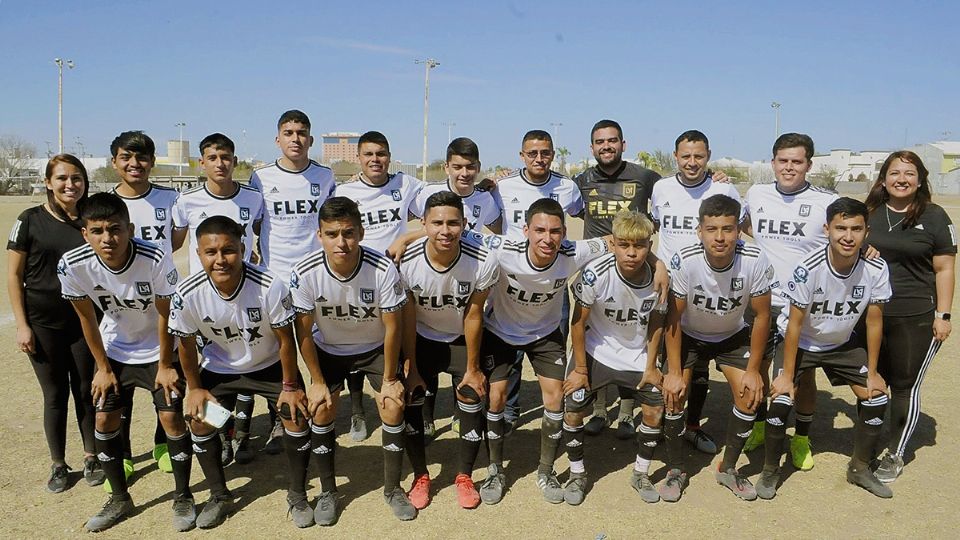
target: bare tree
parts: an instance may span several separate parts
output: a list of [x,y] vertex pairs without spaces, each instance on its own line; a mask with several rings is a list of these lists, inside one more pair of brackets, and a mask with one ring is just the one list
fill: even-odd
[[5,135],[0,137],[0,194],[6,194],[16,189],[20,189],[38,176],[37,172],[29,169],[29,160],[37,155],[36,147],[16,135]]

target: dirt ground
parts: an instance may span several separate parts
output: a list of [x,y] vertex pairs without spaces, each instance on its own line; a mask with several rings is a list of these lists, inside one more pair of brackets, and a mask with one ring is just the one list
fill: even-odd
[[[345,435],[339,436],[338,467],[342,516],[333,528],[297,530],[285,515],[285,457],[262,453],[249,465],[232,464],[226,470],[229,486],[239,498],[235,514],[215,531],[191,531],[185,536],[219,538],[253,535],[265,538],[361,537],[480,538],[493,537],[615,539],[649,536],[694,538],[710,536],[824,538],[953,537],[958,524],[960,470],[951,453],[960,443],[960,428],[949,408],[949,391],[959,378],[949,371],[956,363],[960,336],[955,336],[944,345],[925,382],[923,408],[904,475],[893,486],[895,498],[884,501],[845,483],[844,468],[852,447],[854,400],[848,387],[831,388],[821,373],[816,416],[811,433],[817,466],[807,473],[784,467],[784,483],[774,501],[740,502],[712,478],[719,459],[688,449],[687,462],[692,481],[680,503],[646,505],[627,484],[636,444],[615,439],[612,429],[586,441],[586,463],[594,486],[580,507],[545,503],[534,483],[538,457],[539,391],[528,366],[522,390],[524,412],[519,429],[508,439],[506,449],[509,490],[501,504],[469,511],[458,508],[454,489],[456,437],[449,429],[452,402],[448,379],[443,381],[438,406],[439,438],[427,448],[434,484],[434,501],[414,522],[397,522],[381,499],[382,465],[379,428],[360,445]],[[100,487],[90,488],[81,480],[82,448],[74,420],[68,422],[68,462],[73,468],[71,489],[55,496],[43,490],[50,468],[41,421],[41,394],[27,359],[14,347],[15,328],[7,300],[0,302],[0,359],[6,368],[0,378],[0,493],[0,538],[67,538],[82,535],[84,522],[107,498]],[[134,407],[133,440],[136,467],[130,491],[137,506],[136,514],[100,537],[175,537],[170,525],[172,476],[159,472],[150,456],[154,423],[147,394],[141,392]],[[717,372],[713,372],[703,427],[722,442],[731,402],[728,388]],[[0,198],[0,224],[10,226],[21,210],[37,202],[22,198]],[[263,400],[257,398],[254,448],[262,448],[269,427]],[[754,479],[762,467],[762,450],[742,457],[739,466]],[[209,496],[201,470],[194,463],[193,490],[198,503]],[[960,198],[938,197],[955,222],[960,222]],[[340,410],[337,427],[341,435],[349,430],[349,406]],[[485,477],[486,454],[481,451],[474,479],[478,482]],[[377,426],[372,398],[366,398],[368,425]],[[652,469],[655,482],[665,475],[662,462],[656,461]],[[318,492],[315,471],[311,468],[311,498]],[[580,223],[571,223],[571,237],[580,238]],[[558,459],[558,471],[567,470],[566,457]],[[412,478],[407,467],[403,484],[408,487]],[[0,261],[6,269],[6,251]]]

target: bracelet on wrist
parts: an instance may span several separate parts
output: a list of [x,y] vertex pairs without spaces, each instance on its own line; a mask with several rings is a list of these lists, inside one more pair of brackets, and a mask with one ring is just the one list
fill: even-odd
[[287,392],[294,392],[300,389],[299,382],[293,381],[295,382],[282,381],[282,391]]

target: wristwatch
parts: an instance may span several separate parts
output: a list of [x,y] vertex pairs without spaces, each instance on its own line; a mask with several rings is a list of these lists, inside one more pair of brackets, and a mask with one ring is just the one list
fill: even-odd
[[948,312],[936,312],[935,310],[935,318],[940,319],[946,321],[950,321],[951,319],[951,314]]

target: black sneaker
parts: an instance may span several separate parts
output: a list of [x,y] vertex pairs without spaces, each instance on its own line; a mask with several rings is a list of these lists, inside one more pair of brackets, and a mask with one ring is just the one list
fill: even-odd
[[619,418],[616,430],[616,437],[621,440],[630,440],[635,436],[636,432],[635,422],[633,416],[624,415]]
[[228,493],[220,495],[212,496],[205,505],[196,520],[196,527],[203,529],[215,528],[224,522],[232,509],[233,503],[232,495]]
[[86,483],[90,486],[95,486],[103,484],[105,480],[105,475],[100,462],[95,456],[87,456],[84,461],[83,475]]
[[109,498],[100,511],[95,515],[89,519],[85,525],[85,529],[90,532],[97,532],[105,530],[113,526],[133,512],[134,508],[132,500],[128,494],[119,495],[113,494]]
[[178,532],[185,532],[190,530],[195,526],[197,517],[195,503],[194,499],[189,496],[179,496],[174,499],[172,508],[173,512],[172,522],[174,530]]
[[46,486],[46,490],[51,493],[61,493],[67,489],[69,481],[68,477],[69,475],[70,467],[65,464],[61,465],[51,465],[51,474]]
[[222,447],[221,454],[221,462],[223,467],[228,466],[234,459],[234,452],[232,440],[227,438],[224,433],[220,432],[219,435]]
[[250,440],[248,436],[243,436],[245,437],[235,439],[233,442],[234,450],[234,459],[239,464],[250,464],[254,459],[255,455],[253,449],[252,451]]
[[306,528],[314,525],[314,513],[308,502],[305,494],[288,492],[287,498],[288,508],[288,515],[291,516],[294,523],[298,528]]
[[283,450],[283,446],[282,442],[283,438],[284,430],[283,426],[280,420],[277,420],[272,429],[264,448],[264,452],[271,455],[279,455]]
[[865,466],[858,469],[853,464],[849,464],[847,470],[846,477],[848,482],[861,487],[878,497],[883,498],[893,498],[893,491],[887,485],[883,483]]
[[592,436],[599,435],[604,429],[610,425],[610,421],[605,412],[601,415],[595,415],[585,424],[584,429],[585,434]]

